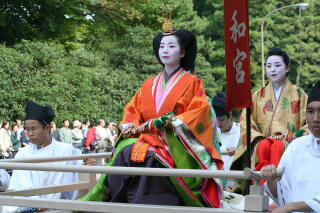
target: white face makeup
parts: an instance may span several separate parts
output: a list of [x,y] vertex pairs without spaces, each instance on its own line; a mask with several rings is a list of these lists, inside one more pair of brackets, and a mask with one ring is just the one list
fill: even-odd
[[159,56],[162,63],[167,66],[172,67],[179,65],[180,65],[181,56],[181,52],[180,45],[179,45],[177,37],[173,35],[168,35],[170,36],[164,36],[161,41],[159,51]]
[[273,55],[269,57],[268,58],[266,64],[266,70],[268,78],[273,82],[271,83],[279,84],[283,84],[286,78],[286,74],[288,71],[288,69],[286,65],[283,60],[282,56]]

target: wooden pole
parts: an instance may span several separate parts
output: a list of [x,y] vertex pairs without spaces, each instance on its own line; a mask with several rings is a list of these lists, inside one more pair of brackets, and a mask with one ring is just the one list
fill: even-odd
[[[247,154],[246,159],[247,167],[251,168],[251,109],[252,108],[248,107],[246,109],[246,132],[247,150]],[[247,180],[246,183],[246,193],[248,196],[249,192],[249,189],[252,182],[251,180]]]

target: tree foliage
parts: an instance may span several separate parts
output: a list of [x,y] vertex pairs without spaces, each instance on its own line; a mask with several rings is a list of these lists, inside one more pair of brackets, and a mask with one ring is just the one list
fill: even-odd
[[88,22],[87,16],[89,13],[87,6],[90,2],[90,0],[46,0],[42,1],[30,0],[26,1],[14,0],[4,0],[0,2],[0,31],[5,33],[0,33],[0,40],[10,44],[18,42],[22,39],[35,40],[58,40],[62,42],[73,41],[81,41],[81,37],[78,32],[81,28],[82,24]]
[[[13,119],[24,115],[23,106],[29,100],[52,105],[57,114],[57,121],[67,118],[72,119],[94,119],[103,118],[107,120],[120,121],[122,116],[122,108],[146,78],[156,74],[163,68],[158,63],[152,52],[152,40],[154,35],[160,31],[164,16],[170,11],[176,29],[184,28],[190,30],[197,36],[198,48],[196,75],[203,79],[206,91],[210,96],[214,96],[216,92],[225,89],[224,33],[223,22],[223,0],[114,0],[53,0],[33,1],[3,0],[0,4],[0,40],[0,52],[2,56],[0,60],[0,119]],[[311,7],[301,12],[296,8],[288,8],[275,13],[265,21],[265,55],[270,47],[278,46],[286,50],[291,57],[292,61],[289,77],[292,82],[300,85],[307,92],[313,83],[319,80],[320,48],[320,5],[318,0],[307,0]],[[276,8],[297,3],[293,0],[278,1],[274,0],[250,0],[250,29],[251,67],[253,91],[261,86],[261,58],[260,25],[263,17]]]

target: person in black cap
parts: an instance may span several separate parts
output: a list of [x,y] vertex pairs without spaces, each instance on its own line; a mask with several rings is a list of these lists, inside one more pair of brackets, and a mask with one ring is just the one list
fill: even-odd
[[[219,92],[212,100],[211,104],[216,114],[217,119],[217,125],[218,127],[217,132],[220,137],[221,145],[220,150],[221,148],[222,159],[224,163],[224,170],[230,170],[231,163],[238,144],[239,139],[240,135],[240,125],[232,120],[232,111],[226,110],[226,94],[223,92]],[[228,181],[226,186],[233,189],[233,181]]]
[[229,111],[225,109],[226,107],[226,94],[223,92],[219,92],[212,100],[212,106],[215,111],[218,121],[217,123],[219,128],[221,131],[222,132],[229,132],[229,131],[232,127],[233,122],[232,119],[232,111]]
[[[153,40],[153,48],[155,56],[163,68],[159,74],[147,79],[125,107],[122,121],[119,126],[120,132],[118,141],[115,146],[116,153],[109,165],[118,166],[130,166],[161,168],[219,169],[223,167],[222,159],[213,145],[212,128],[212,118],[211,109],[206,97],[201,80],[192,74],[195,70],[195,62],[197,51],[196,39],[191,31],[174,29],[172,23],[167,19],[163,26],[163,31],[157,34]],[[220,207],[219,195],[220,190],[214,179],[202,179],[190,178],[186,181],[178,178],[122,175],[103,175],[95,189],[83,198],[83,200],[108,201],[114,202],[168,205],[182,205]],[[201,155],[197,158],[194,153]],[[203,195],[199,193],[203,189]]]
[[280,206],[271,212],[320,212],[320,160],[320,80],[311,90],[308,97],[306,111],[306,117],[309,130],[312,134],[297,138],[290,144],[284,153],[278,166],[284,170],[282,177],[276,173],[276,169],[274,165],[268,165],[262,168],[261,172],[264,178],[267,179],[266,191],[271,198]]
[[[69,144],[59,142],[52,138],[50,134],[51,127],[50,124],[54,118],[55,114],[50,106],[41,106],[31,101],[26,104],[25,110],[26,114],[25,121],[25,129],[30,139],[31,144],[19,150],[14,159],[54,157],[81,155],[80,151]],[[18,190],[30,188],[35,188],[60,184],[69,184],[78,182],[78,177],[77,173],[65,172],[32,171],[25,170],[14,170],[12,176],[9,187],[9,190]],[[66,192],[43,195],[38,197],[49,199],[75,199],[77,195],[76,190],[71,192]],[[67,165],[78,165],[82,163],[81,161],[61,161],[59,162],[48,163],[50,164]],[[96,164],[94,159],[89,158],[84,160],[83,164],[88,165],[92,165]],[[5,212],[15,212],[18,207],[4,207]]]
[[41,106],[31,101],[26,104],[25,110],[26,114],[25,121],[25,129],[32,144],[36,145],[37,149],[39,149],[49,145],[52,142],[50,133],[51,129],[50,123],[52,122],[55,116],[55,114],[50,106]]

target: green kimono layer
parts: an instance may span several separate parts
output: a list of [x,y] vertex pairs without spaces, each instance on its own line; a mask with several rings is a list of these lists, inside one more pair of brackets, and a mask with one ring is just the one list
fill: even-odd
[[[171,129],[166,129],[166,134],[168,142],[171,155],[175,162],[176,167],[182,169],[201,169],[200,163],[191,156],[184,146],[178,139],[176,132]],[[175,188],[184,204],[184,205],[189,206],[201,207],[205,206],[200,194],[198,191],[201,184],[203,182],[203,178],[193,178],[187,177],[183,179],[186,184],[192,192],[193,196],[188,193],[182,186],[178,181],[176,177],[169,177],[172,184]],[[108,178],[108,174],[103,174],[98,182],[94,188],[88,194],[78,200],[89,201],[103,201],[104,194],[107,187],[106,182],[106,178]],[[112,159],[106,166],[112,166],[121,151],[126,147],[136,142],[137,138],[131,138],[120,141],[117,145],[116,150]],[[157,160],[161,162],[158,158]]]

